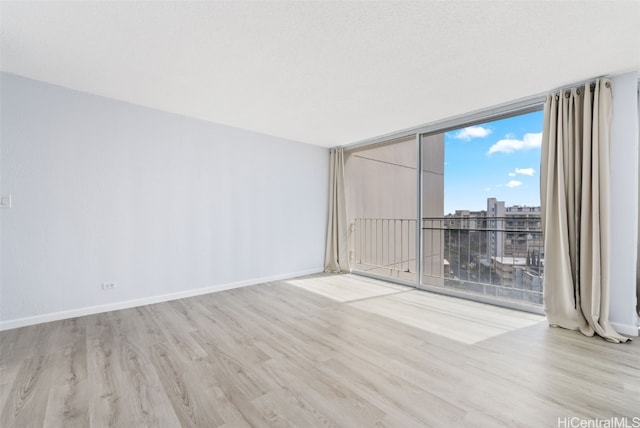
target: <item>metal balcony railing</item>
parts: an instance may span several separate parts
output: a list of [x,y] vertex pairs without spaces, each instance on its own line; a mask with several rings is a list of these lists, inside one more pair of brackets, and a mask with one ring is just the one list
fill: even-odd
[[[423,218],[421,223],[422,243],[422,280],[425,284],[453,288],[503,299],[509,299],[541,305],[544,269],[544,256],[542,234],[539,213],[502,217],[464,217],[452,216]],[[384,275],[404,278],[415,282],[417,269],[416,219],[357,218],[353,220],[352,238],[352,255],[355,269],[373,272]]]
[[355,218],[353,225],[352,246],[354,250],[355,261],[363,270],[378,269],[389,269],[389,274],[416,273],[416,219]]

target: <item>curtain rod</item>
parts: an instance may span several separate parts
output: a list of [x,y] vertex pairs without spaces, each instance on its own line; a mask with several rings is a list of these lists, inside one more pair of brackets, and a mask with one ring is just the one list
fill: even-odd
[[588,79],[571,84],[554,89],[548,92],[553,93],[559,92],[565,90],[569,90],[577,87],[581,87],[589,83],[591,88],[595,88],[595,81],[602,79],[610,79],[609,75],[600,76]]
[[[555,95],[556,100],[558,100],[561,93],[564,92],[565,99],[570,97],[570,92],[574,89],[576,89],[577,94],[580,95],[581,89],[589,83],[590,92],[594,91],[596,85],[596,81],[600,79],[609,79],[609,76],[602,76],[584,81],[579,83],[550,92]],[[611,86],[610,81],[605,81],[605,85],[608,89]]]

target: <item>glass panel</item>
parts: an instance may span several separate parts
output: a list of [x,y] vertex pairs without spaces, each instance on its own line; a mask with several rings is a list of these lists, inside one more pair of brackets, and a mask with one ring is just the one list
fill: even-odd
[[423,264],[422,269],[423,277],[429,278],[429,284],[442,286],[446,277],[445,272],[447,268],[444,243],[445,234],[440,223],[444,215],[444,204],[445,190],[444,186],[445,160],[444,133],[421,137],[422,151],[422,194],[423,237],[422,247],[423,251],[422,260]]
[[416,249],[417,223],[417,150],[415,138],[411,137],[371,148],[350,152],[345,156],[345,182],[348,220],[350,225],[350,254],[352,267],[355,272],[365,272],[415,283],[417,278]]
[[490,297],[537,305],[542,305],[544,258],[540,215],[539,176],[542,111],[527,114],[429,136],[422,137],[423,167],[423,208],[422,231],[423,238],[422,281],[426,285],[449,288]]

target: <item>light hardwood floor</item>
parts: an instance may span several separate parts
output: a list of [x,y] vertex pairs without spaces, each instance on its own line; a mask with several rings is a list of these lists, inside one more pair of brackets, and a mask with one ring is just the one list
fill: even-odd
[[[601,419],[615,417],[640,417],[640,340],[618,345],[564,330],[546,327],[546,323],[527,314],[508,313],[517,325],[497,330],[479,340],[467,340],[468,332],[457,336],[447,327],[458,308],[466,308],[459,330],[474,324],[473,313],[505,320],[482,304],[427,299],[425,293],[391,287],[371,296],[361,282],[345,292],[354,300],[331,298],[328,289],[340,289],[340,276],[314,276],[311,281],[324,281],[330,297],[306,290],[310,283],[277,282],[169,302],[0,332],[0,427],[116,427],[245,426],[428,427],[462,426],[477,427],[558,427],[558,418]],[[494,328],[502,322],[477,320],[477,324]],[[437,316],[440,306],[456,305],[447,309]],[[352,277],[342,277],[347,288]],[[404,312],[402,318],[394,317],[394,311]]]
[[286,281],[288,283],[344,303],[384,316],[393,320],[468,344],[472,344],[509,331],[545,321],[543,316],[490,305],[470,302],[457,298],[423,291],[370,278],[351,274],[333,276],[317,275]]

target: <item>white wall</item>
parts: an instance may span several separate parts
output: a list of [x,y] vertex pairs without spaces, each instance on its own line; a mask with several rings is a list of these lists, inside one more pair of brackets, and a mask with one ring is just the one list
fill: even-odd
[[[1,194],[12,194],[12,209],[0,209],[0,328],[4,329],[54,319],[179,297],[322,270],[324,254],[328,184],[328,153],[326,149],[170,114],[1,73]],[[102,291],[101,283],[116,282],[115,290]]]
[[636,264],[638,236],[638,188],[639,184],[638,167],[638,103],[637,96],[638,74],[634,72],[613,77],[613,113],[611,131],[611,263],[610,320],[618,331],[628,334],[638,334],[636,311]]

